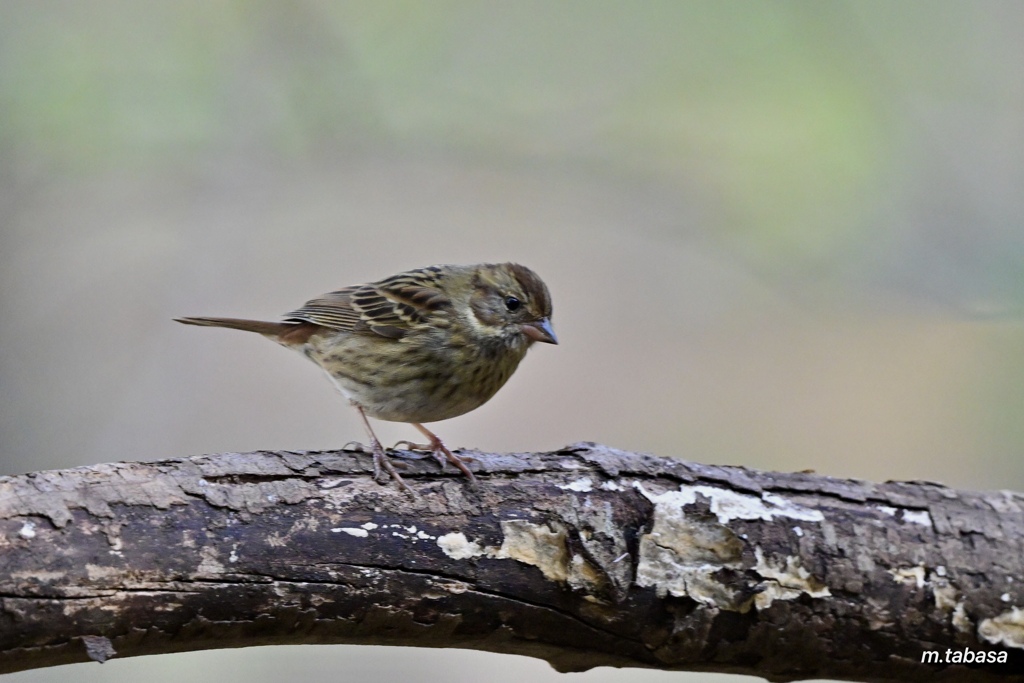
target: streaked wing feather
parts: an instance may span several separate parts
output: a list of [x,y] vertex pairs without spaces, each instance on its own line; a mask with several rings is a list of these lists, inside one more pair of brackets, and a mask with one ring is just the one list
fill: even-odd
[[304,321],[331,328],[348,331],[353,330],[360,322],[360,316],[351,306],[351,299],[353,292],[359,287],[350,287],[329,293],[309,301],[302,307],[285,315],[286,320]]
[[309,301],[302,307],[286,315],[285,319],[310,322],[327,327],[347,331],[368,329],[382,336],[395,339],[403,337],[412,329],[425,323],[432,313],[450,304],[450,300],[438,287],[438,273],[431,269],[422,269],[392,276],[377,283],[349,287]]

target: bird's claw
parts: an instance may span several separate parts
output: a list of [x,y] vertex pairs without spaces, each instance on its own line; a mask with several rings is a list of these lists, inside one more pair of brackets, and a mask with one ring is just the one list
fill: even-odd
[[468,468],[465,460],[454,454],[438,437],[432,438],[431,451],[440,464],[443,470],[446,462],[449,462],[459,469],[473,484],[477,483],[476,477]]
[[415,460],[419,460],[433,454],[433,450],[430,445],[419,444],[406,440],[400,440],[393,446],[392,450],[397,451],[396,456],[404,459]]
[[395,445],[395,450],[402,446],[406,447],[402,450],[413,453],[422,452],[424,455],[416,456],[402,456],[412,459],[421,459],[429,455],[434,457],[438,462],[442,470],[444,470],[447,459],[443,451],[444,446],[438,441],[440,448],[434,444],[421,444],[406,440],[400,440]]
[[413,442],[409,440],[399,440],[394,446],[393,448],[411,451],[425,451],[429,452],[433,450],[432,446],[428,444],[421,444]]
[[380,442],[375,439],[371,443],[371,450],[373,458],[373,465],[374,479],[379,483],[384,483],[384,473],[386,472],[395,482],[401,490],[412,493],[412,489],[408,486],[400,475],[388,456]]

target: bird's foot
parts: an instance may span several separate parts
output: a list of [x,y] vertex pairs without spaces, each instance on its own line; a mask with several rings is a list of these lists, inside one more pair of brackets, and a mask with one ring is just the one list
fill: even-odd
[[[428,456],[432,456],[436,459],[443,470],[448,462],[454,462],[453,458],[464,464],[477,461],[475,457],[467,455],[461,455],[457,456],[453,453],[438,439],[436,444],[421,444],[406,440],[400,440],[395,444],[394,449],[403,451],[397,457],[409,459],[421,459]],[[465,472],[469,471],[459,466],[459,469]],[[468,476],[472,477],[471,472]]]
[[466,465],[467,460],[472,460],[472,458],[463,458],[456,455],[446,446],[440,438],[421,424],[412,423],[429,440],[429,444],[417,444],[407,441],[399,442],[409,446],[410,450],[418,450],[430,452],[438,461],[443,470],[446,463],[450,463],[457,467],[472,483],[476,483],[476,478]]
[[400,440],[393,446],[392,450],[398,451],[396,457],[412,460],[419,460],[434,454],[431,446],[427,444],[419,444],[406,440]]
[[386,473],[397,485],[401,490],[412,493],[412,489],[406,484],[404,480],[399,474],[394,463],[392,463],[385,450],[378,440],[375,437],[371,442],[369,449],[361,443],[354,442],[360,452],[368,452],[372,453],[374,479],[379,483],[385,483],[384,473]]
[[[370,438],[370,449],[372,453],[374,478],[378,483],[384,483],[383,472],[387,473],[400,489],[415,496],[415,492],[406,484],[387,455],[385,450],[373,431],[362,407],[352,402],[359,414]],[[366,448],[362,443],[350,442],[355,443],[358,449],[365,453]]]

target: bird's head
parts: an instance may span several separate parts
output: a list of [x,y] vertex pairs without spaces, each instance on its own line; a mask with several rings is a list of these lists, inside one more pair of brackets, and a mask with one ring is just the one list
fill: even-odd
[[511,344],[528,346],[535,342],[558,344],[551,324],[552,304],[549,292],[543,281],[530,269],[518,264],[506,263],[502,264],[486,264],[478,267],[472,278],[472,292],[469,299],[470,321],[477,333],[486,338],[499,339]]

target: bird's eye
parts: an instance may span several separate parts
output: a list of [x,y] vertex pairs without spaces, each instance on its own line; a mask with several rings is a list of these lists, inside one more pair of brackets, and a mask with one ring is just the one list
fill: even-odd
[[513,296],[508,296],[505,300],[505,304],[508,311],[513,312],[517,311],[521,306],[521,301],[517,298]]

